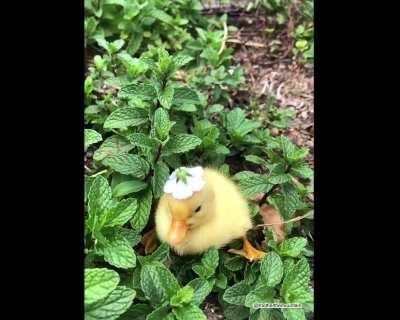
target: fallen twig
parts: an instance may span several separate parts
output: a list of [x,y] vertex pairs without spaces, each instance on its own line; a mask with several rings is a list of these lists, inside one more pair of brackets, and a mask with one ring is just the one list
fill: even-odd
[[227,39],[226,42],[230,43],[234,43],[241,44],[246,46],[262,48],[265,48],[266,46],[265,44],[259,43],[252,41],[242,42],[241,40],[237,39]]
[[219,50],[218,55],[220,55],[226,47],[226,43],[228,35],[228,29],[226,21],[224,21],[223,25],[224,31],[224,35],[222,41],[221,46]]
[[296,217],[280,223],[261,224],[255,226],[256,229],[259,228],[268,226],[284,224],[295,222],[296,222],[305,218],[310,215],[312,211],[311,211],[307,213],[307,214],[299,216]]

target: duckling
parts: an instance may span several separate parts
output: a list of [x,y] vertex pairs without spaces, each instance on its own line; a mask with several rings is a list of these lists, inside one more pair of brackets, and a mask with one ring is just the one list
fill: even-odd
[[210,168],[195,167],[193,168],[179,168],[172,173],[164,187],[164,193],[160,199],[155,215],[156,232],[159,239],[166,242],[180,255],[200,254],[211,247],[221,248],[233,240],[243,238],[243,250],[230,249],[229,252],[241,255],[251,261],[260,259],[267,253],[255,249],[247,239],[246,232],[253,227],[247,202],[240,192],[237,186],[229,179],[217,171]]

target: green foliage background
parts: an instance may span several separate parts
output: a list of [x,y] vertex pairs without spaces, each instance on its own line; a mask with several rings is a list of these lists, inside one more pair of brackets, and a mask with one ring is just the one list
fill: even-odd
[[[162,193],[162,187],[171,171],[182,165],[214,166],[237,182],[246,197],[268,192],[267,202],[279,210],[285,220],[313,211],[308,196],[312,191],[313,172],[305,160],[309,150],[296,147],[286,136],[275,137],[270,134],[271,127],[286,128],[294,114],[292,110],[278,108],[269,100],[270,118],[259,121],[246,105],[230,105],[230,91],[245,87],[242,68],[232,65],[232,48],[222,49],[223,25],[227,17],[204,19],[201,14],[201,2],[192,0],[163,1],[151,0],[85,0],[85,38],[88,66],[85,82],[85,210],[85,320],[140,319],[206,319],[201,306],[208,295],[216,295],[227,319],[303,319],[313,311],[313,292],[309,282],[312,274],[309,260],[313,258],[312,217],[284,225],[288,238],[278,245],[269,230],[251,231],[250,238],[254,241],[266,241],[268,254],[263,260],[251,263],[222,249],[211,249],[201,256],[180,257],[174,254],[164,242],[151,255],[145,256],[140,241],[152,224],[151,216]],[[254,309],[252,304],[262,302],[303,303],[304,309]],[[250,203],[255,224],[263,222],[256,205]],[[235,241],[227,247],[238,248],[240,241]],[[254,170],[244,170],[243,163]]]

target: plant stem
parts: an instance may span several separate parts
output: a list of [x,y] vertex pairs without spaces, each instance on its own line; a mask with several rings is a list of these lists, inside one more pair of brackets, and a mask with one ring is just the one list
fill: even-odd
[[105,169],[92,175],[89,177],[95,177],[102,174],[107,172],[109,170]]
[[[162,146],[163,145],[160,145],[157,152],[156,159],[155,157],[153,168],[156,165],[158,161],[160,156],[161,156]],[[152,177],[154,173],[154,169],[150,169],[148,173],[144,179],[146,182],[151,175]]]

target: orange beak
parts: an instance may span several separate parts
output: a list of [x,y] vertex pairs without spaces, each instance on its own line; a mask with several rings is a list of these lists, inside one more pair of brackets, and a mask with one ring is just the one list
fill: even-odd
[[179,220],[173,219],[172,222],[170,230],[168,235],[169,241],[172,245],[177,245],[182,242],[186,235],[188,228],[188,226],[186,220]]

